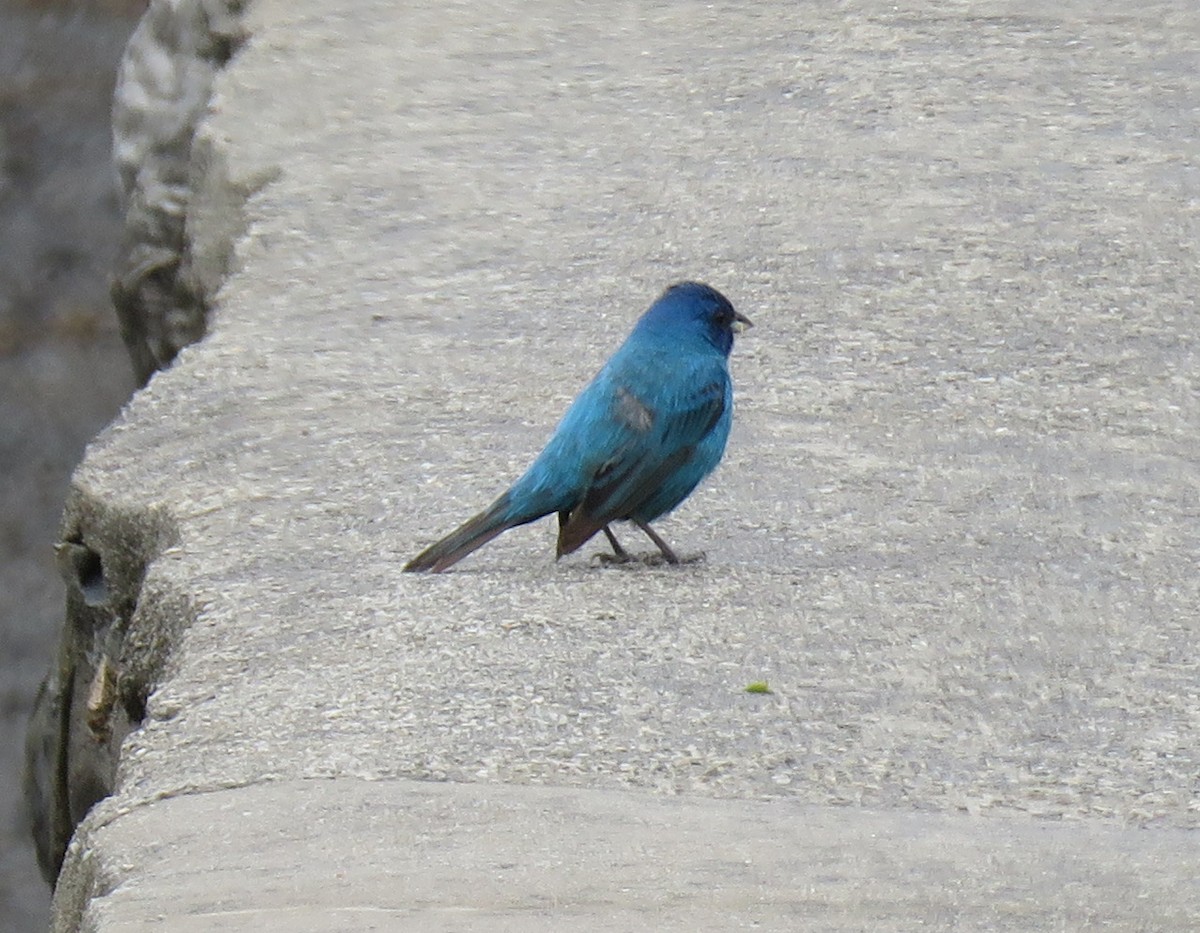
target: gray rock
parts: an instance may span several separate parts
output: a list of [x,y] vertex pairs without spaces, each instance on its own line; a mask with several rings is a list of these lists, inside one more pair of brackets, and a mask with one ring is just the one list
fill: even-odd
[[[239,22],[242,3],[234,0],[154,0],[130,39],[118,73],[113,106],[113,154],[124,197],[124,230],[111,293],[138,381],[143,382],[206,332],[206,292],[193,270],[193,252],[186,229],[193,185],[193,139],[208,106],[214,74],[228,61],[242,37]],[[117,751],[123,738],[139,720],[150,682],[131,672],[122,649],[145,563],[136,558],[131,566],[123,554],[99,553],[83,540],[69,509],[58,561],[69,591],[58,661],[39,690],[26,745],[25,793],[43,877],[55,880],[72,831],[93,804],[111,792],[115,780]]]
[[163,657],[151,657],[138,642],[144,631],[131,636],[128,629],[141,596],[142,579],[148,562],[172,536],[161,522],[96,506],[77,494],[67,507],[64,541],[57,548],[58,563],[67,591],[66,619],[56,662],[39,689],[27,734],[25,792],[40,868],[48,883],[56,881],[71,834],[93,805],[110,793],[115,785],[119,749],[126,736],[143,721],[146,697],[161,671]]
[[114,156],[125,198],[125,230],[111,293],[137,376],[143,384],[151,374],[169,364],[181,348],[204,336],[208,297],[192,273],[187,218],[194,183],[192,162],[194,131],[208,109],[213,78],[234,53],[241,38],[241,0],[154,0],[131,38],[118,75],[113,108]]

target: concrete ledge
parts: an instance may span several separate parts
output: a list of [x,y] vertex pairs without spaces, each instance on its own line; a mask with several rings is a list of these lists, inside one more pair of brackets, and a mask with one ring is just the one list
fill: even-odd
[[[72,762],[93,760],[115,791],[81,822],[58,883],[58,930],[240,922],[364,926],[363,906],[394,924],[551,923],[733,926],[760,904],[764,924],[814,917],[830,929],[964,926],[1033,930],[1092,923],[1127,929],[1200,926],[1186,848],[1200,821],[1195,641],[1200,557],[1195,233],[1199,11],[1169,2],[1111,14],[1082,1],[1033,14],[1002,2],[955,8],[645,5],[481,4],[398,8],[394,3],[257,0],[239,23],[249,37],[220,76],[196,142],[189,233],[200,279],[215,296],[212,333],[141,391],[76,474],[63,545],[81,639],[67,653],[74,700],[56,720],[76,737]],[[738,409],[729,455],[715,478],[662,527],[670,541],[707,559],[677,570],[605,568],[583,553],[555,565],[548,527],[518,528],[439,579],[400,575],[403,561],[496,495],[529,461],[570,399],[663,285],[682,278],[709,279],[757,322],[732,359]]]
[[1012,931],[1091,928],[1186,929],[1200,912],[1200,882],[1194,870],[1194,834],[1183,831],[1148,832],[1118,827],[823,808],[783,801],[698,800],[589,789],[335,779],[324,781],[285,781],[161,800],[89,830],[91,883],[96,893],[84,908],[81,929],[145,930],[212,931],[328,931],[378,929],[465,931],[804,929],[808,930],[925,929]]

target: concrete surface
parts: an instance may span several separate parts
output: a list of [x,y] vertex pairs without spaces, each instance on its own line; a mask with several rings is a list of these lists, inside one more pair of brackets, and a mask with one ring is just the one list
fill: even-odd
[[112,876],[93,880],[118,891],[91,902],[92,923],[99,929],[200,931],[267,928],[317,932],[398,929],[438,931],[664,930],[1007,930],[1131,928],[1153,916],[1156,929],[1189,929],[1200,906],[1193,832],[1182,830],[1143,831],[1093,822],[1071,825],[975,819],[942,814],[848,811],[787,801],[713,800],[591,789],[335,779],[287,782],[166,799],[92,831],[90,845],[126,852],[131,860]]
[[[1189,861],[1199,815],[1197,350],[1200,14],[1190,3],[929,5],[477,3],[429,7],[260,0],[248,12],[249,41],[222,76],[197,151],[192,251],[216,298],[214,333],[141,392],[76,473],[63,536],[100,558],[92,605],[131,607],[111,648],[123,690],[148,697],[145,723],[123,743],[118,790],[83,822],[56,892],[56,929],[209,929],[646,927],[750,923],[818,929],[1186,929],[1200,924],[1200,897]],[[573,395],[663,285],[688,276],[716,284],[758,325],[733,352],[738,411],[729,455],[717,476],[659,531],[706,561],[679,569],[600,567],[585,555],[554,564],[549,525],[512,531],[444,577],[402,577],[402,562],[490,499],[527,463]],[[510,871],[507,899],[472,881]],[[765,848],[772,853],[740,872],[729,866]]]

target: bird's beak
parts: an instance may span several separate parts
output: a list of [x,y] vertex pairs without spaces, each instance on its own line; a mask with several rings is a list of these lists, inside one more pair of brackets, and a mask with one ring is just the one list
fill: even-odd
[[735,312],[734,321],[731,328],[735,334],[740,334],[754,325],[750,319],[740,313]]

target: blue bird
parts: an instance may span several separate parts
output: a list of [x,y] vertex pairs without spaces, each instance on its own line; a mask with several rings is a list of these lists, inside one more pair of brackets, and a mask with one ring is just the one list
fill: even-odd
[[557,558],[573,552],[602,530],[620,561],[629,559],[608,525],[621,519],[634,523],[656,544],[667,563],[679,563],[676,554],[648,524],[677,507],[718,464],[726,446],[732,420],[732,389],[727,366],[735,332],[752,325],[718,290],[693,281],[671,285],[640,318],[628,338],[575,400],[543,450],[526,472],[488,508],[416,556],[403,569],[410,572],[442,572],[506,530],[557,512],[559,523]]

